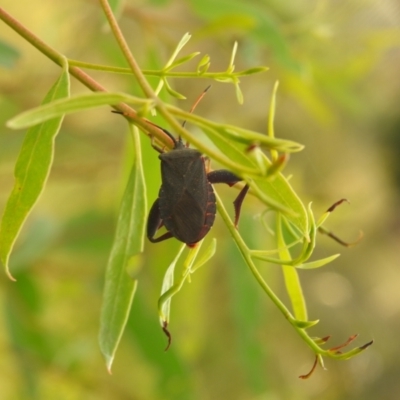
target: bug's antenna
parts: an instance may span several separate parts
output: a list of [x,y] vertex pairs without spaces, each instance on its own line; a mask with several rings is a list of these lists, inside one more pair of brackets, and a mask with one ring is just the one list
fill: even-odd
[[[189,109],[189,113],[192,113],[203,98],[207,92],[211,87],[211,85],[205,88],[205,89],[200,95],[194,103],[190,110]],[[186,124],[187,121],[185,119],[182,124],[182,128],[184,128]],[[188,143],[187,142],[186,147],[188,147]],[[180,136],[179,139],[180,140],[181,140]]]

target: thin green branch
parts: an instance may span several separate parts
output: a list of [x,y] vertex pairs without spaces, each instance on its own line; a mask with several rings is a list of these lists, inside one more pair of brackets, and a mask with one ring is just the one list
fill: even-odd
[[251,257],[251,252],[231,220],[221,200],[215,191],[217,205],[217,209],[219,214],[228,228],[245,261],[253,275],[266,294],[267,294],[276,306],[282,313],[286,319],[290,320],[294,319],[292,315],[288,309],[276,295],[268,285],[263,278],[256,267]]
[[[336,359],[347,359],[359,353],[367,348],[372,342],[367,343],[363,346],[353,349],[348,352],[344,353],[330,349],[326,350],[321,348],[312,337],[309,336],[304,325],[304,321],[300,321],[296,320],[288,309],[268,285],[265,281],[256,267],[252,259],[252,253],[235,227],[217,193],[215,192],[217,204],[217,209],[219,214],[228,228],[246,263],[256,280],[274,304],[291,324],[298,334],[312,350],[317,355],[325,356]],[[309,325],[311,326],[315,324],[311,321]]]
[[[133,73],[146,96],[155,102],[155,107],[159,113],[174,130],[180,135],[186,139],[190,135],[180,124],[173,115],[170,114],[162,101],[158,98],[146,79],[130,50],[109,5],[107,0],[99,0],[109,22],[113,33]],[[202,150],[204,146],[199,139],[192,141],[193,145]]]
[[[144,69],[140,71],[144,74],[142,75],[164,78],[164,77],[181,78],[201,78],[218,80],[221,79],[232,79],[253,73],[265,71],[267,68],[260,67],[256,69],[252,69],[230,73],[226,71],[216,72],[206,72],[202,73],[196,72],[173,72],[169,69],[153,70],[148,70]],[[132,68],[118,67],[91,63],[70,59],[68,61],[70,65],[86,69],[107,72],[130,75],[132,75]]]
[[144,93],[147,97],[156,101],[157,97],[154,92],[150,85],[143,74],[136,60],[130,50],[125,38],[122,33],[117,21],[107,0],[99,0],[109,24],[112,31],[132,71]]
[[[165,106],[159,98],[158,98],[143,74],[140,68],[131,52],[121,31],[110,7],[107,0],[99,0],[109,22],[113,33],[133,73],[146,96],[155,102],[155,107],[159,113],[171,126],[175,130],[184,137],[187,137],[189,134],[167,110]],[[170,139],[168,148],[172,147]],[[132,118],[135,123],[136,121]],[[164,138],[163,142],[165,142]]]

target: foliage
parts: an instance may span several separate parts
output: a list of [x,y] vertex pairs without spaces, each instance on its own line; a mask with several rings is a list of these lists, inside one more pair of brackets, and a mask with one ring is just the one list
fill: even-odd
[[[0,254],[7,274],[12,277],[9,267],[9,258],[14,244],[23,224],[42,192],[51,168],[54,150],[54,139],[59,130],[64,115],[108,104],[121,112],[131,124],[135,153],[130,177],[122,199],[117,227],[107,269],[101,320],[100,345],[109,370],[127,321],[136,287],[137,270],[142,262],[141,252],[143,248],[146,211],[146,193],[137,128],[165,147],[171,148],[169,137],[146,119],[156,114],[176,132],[214,161],[237,173],[250,185],[252,194],[276,215],[274,233],[276,243],[273,249],[259,249],[249,245],[234,226],[222,202],[218,196],[218,210],[243,258],[259,285],[300,336],[316,355],[316,359],[323,367],[323,356],[340,359],[350,358],[367,348],[371,342],[344,353],[340,349],[354,340],[353,336],[342,346],[336,346],[326,350],[322,348],[328,339],[311,337],[307,330],[319,322],[308,319],[307,310],[297,270],[318,268],[334,260],[338,255],[310,260],[315,250],[318,229],[325,229],[323,225],[332,208],[316,222],[311,205],[305,206],[282,171],[288,160],[288,154],[300,151],[303,146],[293,141],[275,138],[273,123],[277,85],[272,96],[267,134],[209,120],[187,112],[163,100],[162,95],[166,93],[175,98],[184,98],[183,94],[172,88],[169,78],[192,79],[210,79],[233,84],[238,102],[244,101],[238,79],[265,71],[264,67],[254,67],[235,72],[236,43],[226,70],[221,72],[209,72],[210,56],[204,55],[191,73],[174,70],[192,62],[200,53],[193,53],[177,58],[191,36],[183,37],[162,69],[154,70],[141,70],[132,54],[106,0],[101,3],[112,31],[129,65],[125,68],[86,63],[70,59],[48,47],[1,9],[0,16],[8,25],[63,68],[63,72],[41,105],[8,121],[8,126],[14,128],[29,127],[15,170],[16,184],[5,209],[0,232]],[[177,284],[174,279],[174,271],[184,248],[179,250],[175,259],[166,271],[158,308],[163,328],[170,320],[171,299],[196,270],[216,252],[213,240],[204,252],[200,246],[187,254]],[[109,92],[81,69],[90,69],[109,73],[132,74],[144,93],[144,97],[118,92]],[[291,312],[272,290],[260,272],[255,260],[281,265],[292,308]],[[203,131],[215,147],[208,146],[180,125],[177,118],[189,121]],[[69,96],[69,75],[67,71],[95,93]],[[154,91],[146,77],[155,77],[158,81]],[[282,46],[282,58],[290,64],[290,57]],[[271,31],[273,24],[267,24],[263,27]],[[261,215],[259,223],[265,223],[265,215]],[[264,22],[269,20],[264,16],[260,16]]]

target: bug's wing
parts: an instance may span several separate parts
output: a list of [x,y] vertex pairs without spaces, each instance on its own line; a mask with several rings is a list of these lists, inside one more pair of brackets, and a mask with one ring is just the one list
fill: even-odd
[[[167,161],[162,164],[163,183],[160,192],[160,211],[166,228],[171,231],[176,238],[181,241],[188,244],[197,242],[207,233],[212,224],[208,227],[208,213],[209,191],[214,196],[211,185],[208,182],[204,164],[204,159],[198,155],[198,157],[176,158],[171,163]],[[215,207],[215,197],[214,199],[214,209]]]

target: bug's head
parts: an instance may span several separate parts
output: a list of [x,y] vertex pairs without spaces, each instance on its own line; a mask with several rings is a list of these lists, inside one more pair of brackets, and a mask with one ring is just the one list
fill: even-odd
[[174,138],[174,150],[177,149],[182,149],[186,147],[182,140],[181,136],[178,136],[178,138]]
[[177,138],[173,136],[170,132],[163,128],[157,125],[155,125],[156,127],[160,129],[171,139],[174,144],[173,150],[174,149],[181,148],[183,147],[183,143],[181,138],[180,136]]

